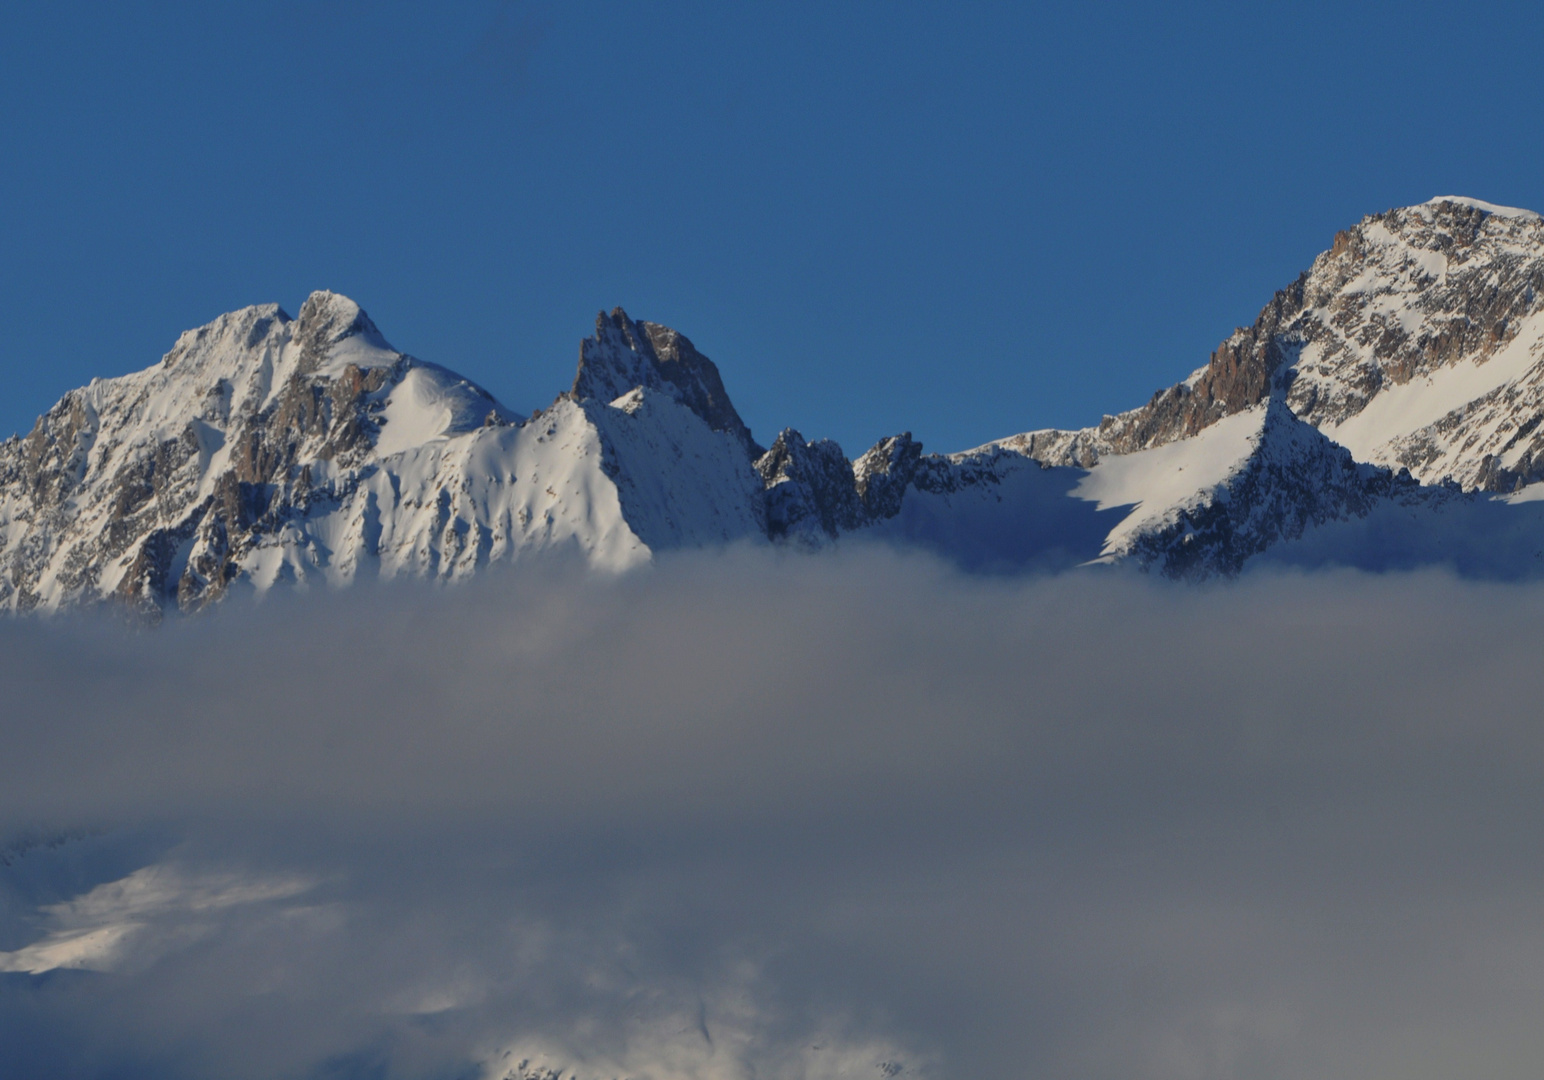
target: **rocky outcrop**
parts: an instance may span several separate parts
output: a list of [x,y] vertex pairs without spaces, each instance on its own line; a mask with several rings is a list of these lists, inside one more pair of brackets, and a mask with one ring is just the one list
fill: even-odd
[[900,512],[906,489],[915,481],[923,458],[923,447],[908,431],[899,435],[883,439],[853,463],[854,489],[865,518],[869,521],[887,520]]
[[856,530],[865,523],[852,463],[834,440],[806,441],[797,430],[790,428],[780,433],[770,449],[755,464],[765,488],[767,530],[770,539],[794,541],[806,546],[819,546],[845,532]]
[[765,486],[767,533],[772,540],[793,540],[805,546],[819,546],[846,533],[859,531],[894,517],[900,511],[908,487],[914,485],[924,464],[923,446],[908,433],[885,438],[856,460],[849,461],[838,444],[830,440],[806,441],[798,431],[786,428],[755,466]]
[[655,323],[645,321],[639,323],[653,348],[660,373],[676,390],[680,400],[714,430],[728,432],[740,441],[752,458],[759,458],[765,451],[754,439],[732,404],[716,365],[694,347],[689,339],[675,330]]

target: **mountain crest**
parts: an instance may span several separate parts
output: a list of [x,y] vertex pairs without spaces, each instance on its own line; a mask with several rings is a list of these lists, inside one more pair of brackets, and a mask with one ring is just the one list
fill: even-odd
[[331,345],[353,336],[362,336],[369,344],[384,349],[392,348],[365,311],[349,297],[325,289],[312,292],[301,307],[295,330],[296,340],[303,343],[309,341]]
[[283,581],[346,584],[360,576],[464,579],[488,564],[573,549],[594,567],[621,571],[668,549],[748,541],[819,547],[852,536],[928,547],[966,567],[1009,570],[1116,561],[1180,578],[1232,574],[1257,557],[1290,560],[1296,550],[1339,565],[1374,565],[1400,549],[1409,566],[1453,559],[1503,575],[1542,572],[1544,518],[1544,218],[1472,200],[1447,198],[1371,216],[1340,233],[1309,269],[1213,351],[1204,366],[1139,407],[1078,431],[1032,431],[954,455],[929,454],[909,433],[886,438],[853,460],[834,442],[786,429],[763,451],[733,407],[716,366],[677,330],[611,310],[581,344],[573,390],[527,420],[454,372],[395,351],[357,303],[331,291],[312,293],[294,320],[273,303],[240,309],[183,334],[158,365],[68,391],[25,438],[0,442],[0,609],[20,611],[115,601],[149,613],[202,608],[239,584],[263,591]]

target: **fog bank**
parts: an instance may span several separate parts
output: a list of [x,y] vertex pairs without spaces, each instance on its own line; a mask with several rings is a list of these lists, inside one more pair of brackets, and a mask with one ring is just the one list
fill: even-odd
[[36,1073],[85,1077],[506,1077],[524,1060],[587,1080],[873,1076],[1304,1077],[1535,1076],[1544,1061],[1544,901],[1535,841],[1543,793],[1544,587],[1466,583],[1441,575],[1258,575],[1230,585],[1188,589],[1114,573],[1013,581],[963,577],[927,559],[858,550],[814,559],[744,551],[669,558],[647,572],[609,583],[561,568],[506,573],[463,589],[388,588],[272,598],[140,633],[78,620],[0,624],[0,924],[0,1037]]

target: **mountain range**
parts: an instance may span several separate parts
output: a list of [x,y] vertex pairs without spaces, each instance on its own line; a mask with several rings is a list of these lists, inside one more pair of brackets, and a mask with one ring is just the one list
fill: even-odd
[[815,549],[858,538],[929,549],[973,572],[1007,573],[1119,564],[1184,580],[1233,575],[1252,565],[1343,566],[1380,569],[1443,565],[1467,574],[1515,579],[1544,571],[1544,217],[1467,198],[1448,197],[1363,218],[1213,351],[1205,364],[1143,405],[1079,430],[1031,430],[953,454],[929,453],[907,432],[884,439],[854,459],[835,443],[785,428],[764,448],[736,412],[715,365],[678,331],[611,310],[581,344],[575,383],[547,408],[522,416],[455,372],[398,352],[352,299],[317,291],[293,318],[274,304],[245,307],[185,333],[154,366],[70,391],[24,436],[0,443],[0,608],[15,612],[117,603],[146,614],[199,610],[238,589],[404,576],[462,581],[490,565],[566,551],[605,571],[622,572],[666,551],[743,542]]

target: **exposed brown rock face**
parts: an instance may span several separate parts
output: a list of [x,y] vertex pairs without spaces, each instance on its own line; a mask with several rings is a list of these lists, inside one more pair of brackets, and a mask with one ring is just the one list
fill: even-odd
[[1274,378],[1297,352],[1286,328],[1302,311],[1305,274],[1289,288],[1278,292],[1251,327],[1240,328],[1214,350],[1203,373],[1192,383],[1181,383],[1160,392],[1143,408],[1119,417],[1106,417],[1099,427],[1111,453],[1128,453],[1193,435],[1218,420],[1266,400]]
[[[336,461],[343,465],[355,465],[368,455],[379,432],[379,407],[371,408],[371,395],[400,380],[412,362],[400,353],[395,364],[365,370],[348,363],[337,375],[318,374],[330,349],[340,341],[359,334],[379,335],[373,323],[357,308],[332,302],[328,293],[309,297],[290,330],[292,347],[299,349],[298,361],[269,404],[235,417],[226,436],[232,448],[229,469],[214,481],[214,492],[194,505],[184,504],[172,523],[152,532],[116,591],[121,597],[150,605],[170,591],[182,610],[194,610],[220,598],[238,573],[237,563],[258,539],[280,525],[288,513],[305,509],[312,495],[312,461]],[[176,555],[190,544],[184,563],[174,582]],[[190,428],[181,443],[191,451],[198,441]],[[225,411],[223,395],[215,401],[216,414]]]

